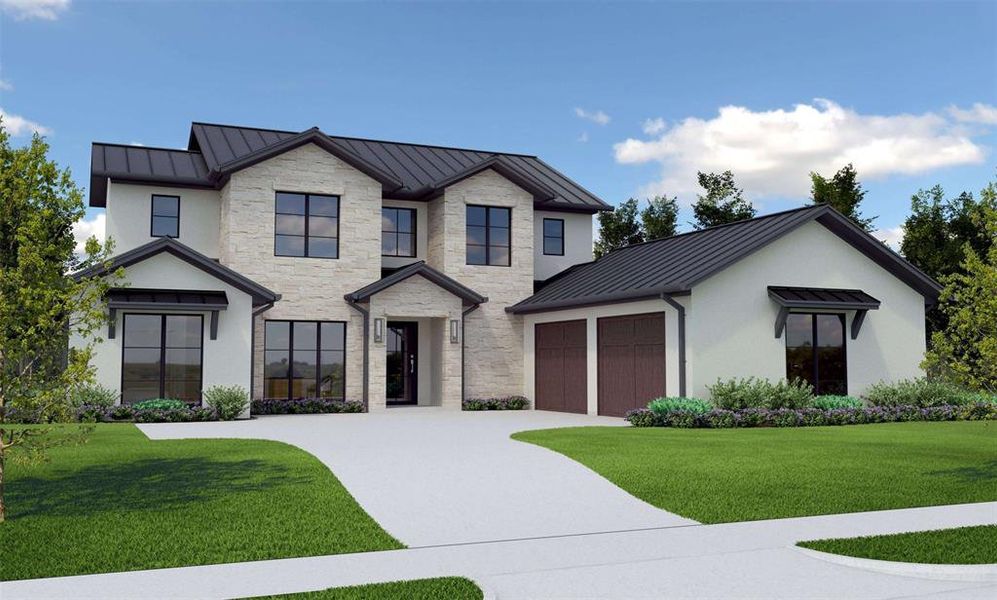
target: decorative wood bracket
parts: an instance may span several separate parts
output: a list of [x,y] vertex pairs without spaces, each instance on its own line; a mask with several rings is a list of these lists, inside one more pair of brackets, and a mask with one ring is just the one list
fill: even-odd
[[851,339],[853,340],[857,339],[859,332],[867,314],[868,310],[857,310],[851,324]]
[[113,308],[109,308],[108,325],[108,339],[115,339],[116,333],[116,323],[117,309]]
[[787,321],[790,308],[782,306],[780,309],[775,322],[775,329],[774,327],[775,338],[779,338],[781,337]]
[[217,338],[219,312],[218,310],[212,310],[210,316],[210,340],[216,340]]

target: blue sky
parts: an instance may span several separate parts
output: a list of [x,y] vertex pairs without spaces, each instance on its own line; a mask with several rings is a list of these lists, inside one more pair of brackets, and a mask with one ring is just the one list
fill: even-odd
[[619,3],[386,4],[185,2],[114,3],[61,0],[0,0],[0,105],[19,145],[35,128],[46,132],[54,158],[86,186],[91,140],[184,147],[192,120],[300,130],[316,125],[328,133],[537,154],[610,202],[666,191],[687,204],[696,198],[695,171],[730,169],[762,213],[798,205],[807,198],[809,170],[827,173],[853,160],[868,192],[864,209],[885,231],[897,227],[907,213],[912,192],[940,183],[953,195],[965,189],[977,191],[995,177],[997,134],[997,3]]

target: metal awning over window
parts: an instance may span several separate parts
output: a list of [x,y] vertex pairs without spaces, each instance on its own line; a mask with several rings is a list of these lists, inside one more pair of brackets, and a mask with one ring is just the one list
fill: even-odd
[[775,337],[779,338],[782,334],[790,310],[821,311],[856,311],[851,328],[851,338],[856,339],[866,316],[868,310],[877,310],[880,306],[880,301],[861,290],[851,289],[775,286],[768,286],[768,296],[780,306],[775,325]]
[[218,317],[219,311],[226,310],[229,305],[225,291],[181,290],[157,289],[111,288],[105,296],[110,314],[108,336],[112,340],[115,336],[116,311],[120,309],[133,310],[173,312],[210,312],[210,339],[217,339]]

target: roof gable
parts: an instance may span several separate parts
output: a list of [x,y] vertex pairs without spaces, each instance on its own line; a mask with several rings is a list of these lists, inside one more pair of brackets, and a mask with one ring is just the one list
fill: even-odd
[[618,249],[595,261],[578,267],[568,274],[548,284],[535,294],[510,308],[511,312],[524,313],[586,305],[657,297],[663,294],[688,293],[693,286],[809,222],[818,222],[924,296],[928,302],[935,302],[941,288],[939,284],[832,208],[826,205],[816,205],[773,214]]
[[476,292],[428,265],[422,260],[400,269],[385,277],[344,296],[347,301],[354,302],[366,302],[374,295],[415,275],[419,275],[443,289],[462,299],[465,305],[475,305],[484,303],[488,301],[487,297],[482,296]]

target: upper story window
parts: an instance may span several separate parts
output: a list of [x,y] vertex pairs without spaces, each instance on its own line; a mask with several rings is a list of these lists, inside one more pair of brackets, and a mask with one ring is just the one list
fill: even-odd
[[510,235],[511,209],[505,208],[468,205],[466,209],[466,243],[467,265],[476,265],[510,266]]
[[403,257],[416,257],[416,211],[412,209],[388,207],[383,207],[382,212],[382,256]]
[[564,219],[543,218],[543,255],[564,256]]
[[275,256],[284,256],[330,258],[338,258],[339,210],[339,196],[277,192],[275,206]]
[[151,219],[151,237],[166,237],[179,238],[179,224],[180,196],[159,195],[152,195]]

